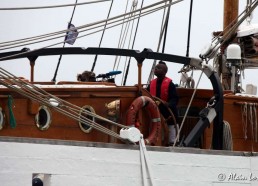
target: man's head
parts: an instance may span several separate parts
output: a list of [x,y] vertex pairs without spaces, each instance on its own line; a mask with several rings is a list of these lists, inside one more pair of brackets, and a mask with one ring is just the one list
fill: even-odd
[[85,71],[81,74],[79,74],[78,73],[77,78],[78,81],[87,82],[95,82],[96,80],[95,73],[90,71]]
[[156,77],[157,76],[158,78],[162,78],[165,77],[166,74],[168,70],[166,63],[162,61],[159,61],[159,62],[155,67],[154,73]]

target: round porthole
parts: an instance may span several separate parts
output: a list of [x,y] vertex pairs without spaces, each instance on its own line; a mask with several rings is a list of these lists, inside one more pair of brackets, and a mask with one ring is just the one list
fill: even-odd
[[40,106],[38,112],[35,117],[36,125],[40,130],[47,130],[49,127],[52,120],[51,112],[50,111],[48,107],[44,106]]
[[0,130],[3,129],[4,124],[5,120],[5,116],[3,112],[1,106],[0,108]]
[[80,117],[79,115],[80,119],[79,124],[80,128],[83,132],[88,133],[92,130],[92,127],[85,121],[80,121],[86,118],[94,122],[95,122],[95,117],[93,117],[87,114],[85,111],[91,112],[95,114],[95,110],[93,109],[94,108],[88,105],[84,105],[86,106],[83,106],[80,112]]

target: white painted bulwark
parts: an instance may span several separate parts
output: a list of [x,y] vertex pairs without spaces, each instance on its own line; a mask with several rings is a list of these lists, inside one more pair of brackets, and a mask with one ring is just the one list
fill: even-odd
[[[48,178],[44,186],[139,186],[143,185],[140,158],[140,152],[138,147],[130,148],[131,145],[123,145],[112,148],[103,146],[102,147],[77,145],[69,145],[15,142],[2,141],[0,144],[1,151],[0,156],[0,186],[18,186],[16,185],[26,186],[32,185],[32,181],[33,175],[40,173],[46,174]],[[202,153],[206,151],[193,150],[177,148],[155,148],[149,147],[147,152],[155,186],[224,186],[247,185],[254,186],[258,185],[258,159],[256,154],[253,156],[240,156],[240,153],[225,153],[224,155]]]

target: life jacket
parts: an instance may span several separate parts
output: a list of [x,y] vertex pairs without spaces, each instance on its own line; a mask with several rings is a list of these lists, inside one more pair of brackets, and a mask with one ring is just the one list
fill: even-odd
[[[170,78],[166,77],[165,76],[162,82],[161,87],[160,98],[165,101],[168,101],[168,93],[169,85],[172,80]],[[150,84],[150,92],[152,96],[156,96],[156,95],[157,79],[157,78],[153,80],[152,80]]]

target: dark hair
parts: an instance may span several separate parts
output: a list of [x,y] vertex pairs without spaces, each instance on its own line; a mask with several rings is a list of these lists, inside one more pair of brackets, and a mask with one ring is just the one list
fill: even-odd
[[96,81],[95,74],[94,72],[89,71],[85,71],[81,74],[79,74],[78,73],[77,78],[78,81],[89,82],[95,82]]
[[159,64],[161,64],[165,66],[165,70],[164,68],[166,74],[168,70],[166,63],[163,61],[159,61],[158,65]]
[[159,64],[163,64],[165,65],[167,64],[163,61],[159,61]]

